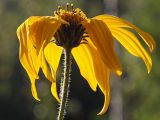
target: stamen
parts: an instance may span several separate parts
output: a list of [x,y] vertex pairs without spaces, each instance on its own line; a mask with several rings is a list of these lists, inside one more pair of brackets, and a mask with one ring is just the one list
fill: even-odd
[[88,42],[84,41],[83,41],[79,44],[88,44]]
[[62,10],[61,9],[61,6],[58,6],[58,11]]
[[84,38],[89,37],[88,34],[86,34],[82,36]]
[[71,6],[72,12],[74,10],[73,6],[75,5],[71,4]]
[[88,42],[87,39],[83,38],[82,41],[87,42]]
[[88,42],[84,37],[80,43],[81,44],[88,44]]
[[57,11],[53,12],[58,15],[59,15],[59,12]]
[[54,44],[56,40],[55,39],[51,39],[53,40],[50,40],[50,42],[54,42]]
[[66,3],[67,11],[69,11],[69,5],[71,4],[67,3],[67,5]]

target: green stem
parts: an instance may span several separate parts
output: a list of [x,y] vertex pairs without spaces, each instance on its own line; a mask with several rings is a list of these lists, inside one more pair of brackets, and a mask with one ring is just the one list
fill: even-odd
[[70,76],[71,62],[71,49],[69,49],[65,48],[64,51],[64,75],[63,80],[61,84],[61,101],[59,111],[57,120],[63,120],[65,114],[66,104],[68,98],[69,84]]

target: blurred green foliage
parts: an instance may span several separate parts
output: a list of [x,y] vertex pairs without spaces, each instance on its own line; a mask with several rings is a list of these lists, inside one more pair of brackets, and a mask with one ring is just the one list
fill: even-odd
[[[50,83],[42,76],[40,80],[37,83],[37,88],[41,98],[41,102],[38,102],[31,96],[29,79],[24,70],[20,64],[18,56],[19,44],[16,34],[16,30],[19,25],[30,16],[34,16],[39,15],[39,16],[52,15],[54,10],[56,10],[58,5],[64,6],[68,2],[74,2],[75,7],[79,7],[86,12],[89,17],[104,13],[104,7],[103,0],[33,0],[1,0],[0,5],[0,73],[0,120],[55,120],[56,118],[58,108],[58,104],[51,94],[50,89]],[[158,0],[141,0],[137,1],[131,0],[119,0],[118,8],[119,10],[119,16],[130,21],[144,30],[152,34],[157,43],[157,48],[152,55],[153,61],[153,67],[152,72],[148,75],[144,64],[141,60],[130,55],[122,48],[120,47],[121,60],[126,74],[121,81],[122,85],[123,105],[123,114],[124,120],[158,120],[160,117],[160,101],[159,103],[160,94],[159,90],[160,78],[160,48],[159,44],[160,34],[159,35],[160,27],[160,7],[159,9],[160,1]],[[110,114],[112,111],[110,107],[106,115],[101,116],[96,116],[103,104],[103,95],[99,90],[95,93],[90,89],[86,81],[81,77],[76,63],[73,60],[72,73],[71,78],[72,78],[68,111],[67,119],[78,120],[111,120]],[[61,68],[59,68],[59,75],[58,80],[60,80]]]

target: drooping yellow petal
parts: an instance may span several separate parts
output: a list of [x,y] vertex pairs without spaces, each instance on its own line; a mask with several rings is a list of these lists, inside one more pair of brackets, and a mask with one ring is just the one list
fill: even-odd
[[57,70],[60,60],[62,52],[62,48],[58,46],[53,43],[49,43],[46,47],[45,46],[44,53],[46,60],[48,63],[51,69],[53,79],[56,81],[52,82],[51,90],[52,94],[57,100],[59,103],[60,101],[60,100],[57,94],[56,79],[56,74]]
[[40,101],[40,100],[37,93],[35,84],[35,80],[39,78],[38,75],[39,68],[38,61],[36,54],[36,51],[33,46],[31,42],[31,41],[28,40],[27,31],[27,27],[26,23],[23,23],[17,30],[17,34],[19,39],[20,45],[19,55],[20,61],[22,65],[26,71],[30,79],[31,83],[31,89],[33,97],[37,100]]
[[[44,54],[42,51],[41,58],[41,67],[44,74],[46,78],[52,82],[56,82],[52,75],[51,70],[49,66],[49,64],[48,66],[44,56]],[[51,54],[51,53],[50,52],[50,54]]]
[[128,50],[131,54],[136,56],[142,58],[146,65],[148,70],[148,74],[150,72],[152,65],[152,61],[149,55],[142,46],[135,35],[127,30],[120,28],[113,29],[115,28],[111,29],[111,31],[114,37]]
[[54,44],[54,43],[50,43],[45,47],[44,52],[44,54],[46,59],[48,63],[51,67],[52,71],[52,75],[55,80],[56,78],[56,74],[57,70],[60,60],[62,52],[62,47],[60,47]]
[[38,74],[40,67],[39,63],[40,61],[38,59],[36,50],[33,45],[31,41],[30,40],[26,41],[28,42],[28,47],[27,45],[28,49],[27,47],[28,51],[28,55],[30,62],[31,65],[35,71],[37,75],[38,75]]
[[51,89],[52,94],[56,99],[60,104],[60,100],[58,95],[57,94],[57,89],[56,82],[52,82]]
[[[41,17],[37,16],[33,16],[29,18],[28,18],[26,22],[28,23],[29,30],[28,33],[29,38],[33,43],[33,44],[35,47],[38,53],[40,51],[41,47],[45,47],[48,42],[50,42],[51,39],[54,35],[57,30],[60,26],[61,25],[61,21],[56,19],[57,18],[54,18],[50,16],[45,16]],[[41,45],[43,44],[44,46]]]
[[[107,85],[107,89],[106,90],[103,94],[104,94],[104,104],[102,110],[96,115],[101,115],[105,114],[108,109],[110,101],[110,89],[109,82],[106,80]],[[108,83],[107,84],[107,82],[108,82]]]
[[[42,69],[46,77],[51,80],[52,79],[53,79],[49,72],[48,68],[42,53],[43,52],[43,48],[50,40],[58,28],[61,24],[62,23],[52,17],[45,16],[43,17],[34,16],[29,18],[26,21],[20,25],[17,30],[17,35],[19,39],[20,45],[20,53],[19,51],[20,62],[27,72],[31,81],[31,87],[32,93],[35,99],[39,100],[36,90],[35,85],[35,80],[39,78],[38,76],[39,68],[42,67]],[[41,50],[41,54],[40,52]]]
[[33,96],[36,100],[40,101],[39,97],[37,93],[35,82],[35,79],[34,78],[30,78],[31,80],[31,91]]
[[48,44],[55,33],[60,26],[61,25],[61,21],[59,21],[56,19],[52,17],[48,16],[41,17],[37,16],[39,17],[33,16],[35,17],[31,17],[28,21],[29,29],[29,34],[28,34],[30,39],[33,43],[36,48],[39,58],[41,62],[41,66],[44,73],[47,78],[48,79],[52,81],[53,81],[53,77],[51,75],[49,69],[48,71],[48,67],[45,61],[45,59],[43,53],[40,52],[43,52],[44,47]]
[[[32,76],[32,78],[36,79],[38,78],[38,74],[33,65],[34,65],[32,61],[32,59],[31,55],[34,55],[34,52],[32,46],[31,48],[31,44],[30,41],[26,40],[28,39],[27,32],[27,27],[25,23],[21,25],[17,30],[17,35],[19,39],[20,44],[19,53],[19,58],[22,65],[27,72],[29,76]],[[33,54],[32,52],[33,50]]]
[[[56,31],[60,25],[60,22],[52,17],[45,16],[41,17],[37,16],[33,16],[33,17],[28,18],[25,22],[20,25],[17,30],[17,35],[19,39],[20,43],[20,51],[19,56],[20,54],[20,59],[21,63],[26,70],[26,71],[30,71],[30,73],[32,73],[34,77],[33,78],[37,79],[38,77],[38,73],[40,65],[39,66],[39,61],[37,60],[40,48],[42,47],[45,46],[45,41],[49,41]],[[37,53],[36,55],[35,51],[36,49]],[[43,43],[43,46],[42,45]]]
[[151,35],[147,34],[149,33],[144,32],[140,29],[127,21],[114,16],[108,15],[101,15],[94,17],[95,19],[104,21],[109,28],[110,29],[114,28],[125,27],[133,29],[137,32],[148,46],[151,52],[155,49],[156,45],[155,41],[154,40]]
[[[94,60],[96,64],[94,64],[96,75],[97,80],[98,84],[98,85],[103,93],[104,95],[104,104],[102,110],[97,114],[100,115],[104,114],[107,110],[109,105],[110,99],[110,85],[109,81],[110,75],[110,71],[106,65],[104,64],[102,60],[99,60],[97,54],[94,58]],[[94,54],[95,54],[95,52],[91,53]],[[98,58],[95,58],[96,56]]]
[[122,69],[119,61],[114,49],[114,44],[111,33],[108,28],[105,24],[105,23],[99,20],[91,19],[89,23],[86,23],[82,25],[86,28],[86,31],[91,39],[94,45],[96,46],[97,50],[99,53],[104,63],[113,71],[119,75],[123,74],[122,73]]
[[92,42],[88,37],[87,40],[89,44],[83,44],[75,48],[73,48],[72,53],[78,65],[82,76],[86,79],[93,90],[95,89],[96,91],[96,87],[97,83],[99,87],[100,88],[104,95],[105,99],[104,105],[101,111],[98,115],[104,114],[107,111],[110,99],[110,94],[109,79],[110,73],[108,67],[105,65],[101,59],[100,55],[97,50],[92,43]]
[[94,70],[93,55],[92,57],[86,45],[82,44],[83,45],[79,45],[79,46],[72,49],[72,54],[76,62],[79,67],[81,75],[86,79],[92,89],[92,90],[96,91],[97,83],[97,81],[95,75],[96,74]]
[[108,68],[100,58],[100,56],[98,52],[95,48],[96,47],[92,46],[91,42],[92,42],[91,40],[87,39],[88,43],[90,43],[90,44],[85,46],[88,48],[93,59],[93,62],[95,74],[97,82],[99,87],[103,93],[104,95],[104,104],[102,110],[97,114],[100,115],[104,114],[107,110],[109,105],[110,99],[110,86],[109,82],[110,74],[110,70]]

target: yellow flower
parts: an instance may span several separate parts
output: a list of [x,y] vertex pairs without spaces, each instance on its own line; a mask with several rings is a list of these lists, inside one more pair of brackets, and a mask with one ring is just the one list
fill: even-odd
[[115,52],[114,45],[114,38],[128,50],[128,52],[137,57],[141,58],[145,63],[147,67],[149,73],[151,69],[152,65],[152,61],[148,52],[146,51],[137,38],[130,30],[135,30],[148,46],[151,53],[153,51],[156,45],[154,40],[148,33],[144,32],[132,24],[124,20],[114,16],[108,15],[101,15],[88,19],[85,15],[79,8],[75,9],[71,8],[71,9],[64,10],[60,8],[56,11],[55,10],[54,16],[34,16],[30,17],[23,23],[18,27],[17,31],[17,35],[19,39],[20,45],[19,55],[20,61],[24,68],[27,72],[31,81],[31,90],[33,95],[35,99],[39,100],[36,90],[35,84],[35,80],[39,78],[38,74],[40,69],[41,68],[46,78],[52,82],[51,90],[54,97],[59,101],[56,88],[56,73],[62,52],[63,48],[69,47],[72,48],[71,52],[73,56],[79,67],[81,75],[86,79],[92,90],[96,91],[97,84],[105,96],[104,104],[103,108],[99,114],[104,114],[108,107],[110,99],[110,90],[109,79],[111,71],[118,75],[122,75],[122,68],[118,58]]

